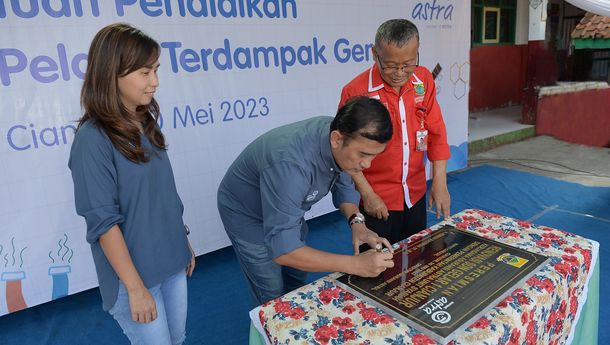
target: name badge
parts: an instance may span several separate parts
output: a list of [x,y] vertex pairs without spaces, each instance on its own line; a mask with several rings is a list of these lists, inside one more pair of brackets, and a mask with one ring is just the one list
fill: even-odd
[[420,128],[416,133],[416,150],[419,151],[426,151],[427,149],[427,141],[428,131],[424,128]]

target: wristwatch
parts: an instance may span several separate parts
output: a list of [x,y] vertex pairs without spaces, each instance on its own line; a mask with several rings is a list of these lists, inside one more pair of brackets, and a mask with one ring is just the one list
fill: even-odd
[[349,225],[351,226],[354,224],[361,224],[365,223],[365,218],[363,214],[359,212],[358,212],[351,215],[348,220]]

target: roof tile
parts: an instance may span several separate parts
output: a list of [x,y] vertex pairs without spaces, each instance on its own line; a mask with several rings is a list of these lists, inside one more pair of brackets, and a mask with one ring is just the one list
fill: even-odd
[[572,38],[576,38],[597,39],[595,38],[605,39],[610,38],[610,17],[607,17],[587,12],[572,32],[571,35]]

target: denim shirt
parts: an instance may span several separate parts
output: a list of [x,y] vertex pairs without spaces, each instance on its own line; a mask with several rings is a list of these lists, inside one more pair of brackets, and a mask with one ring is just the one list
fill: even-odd
[[155,148],[143,134],[141,138],[143,147],[149,150],[149,161],[145,163],[135,163],[130,161],[115,148],[103,130],[90,120],[78,129],[71,148],[69,163],[74,184],[75,205],[77,213],[85,218],[87,230],[86,240],[90,243],[97,274],[104,310],[110,309],[116,302],[119,278],[104,254],[98,239],[115,225],[119,226],[136,269],[147,288],[160,284],[181,269],[185,269],[190,259],[190,253],[182,219],[183,205],[178,195],[171,166],[166,151]]
[[303,216],[313,205],[332,191],[334,205],[338,207],[343,203],[358,204],[360,197],[350,176],[341,170],[333,158],[330,143],[330,125],[333,117],[316,117],[274,129],[262,135],[246,147],[229,168],[220,185],[218,192],[218,206],[226,231],[231,235],[254,244],[266,244],[273,257],[281,256],[305,245],[306,226]]

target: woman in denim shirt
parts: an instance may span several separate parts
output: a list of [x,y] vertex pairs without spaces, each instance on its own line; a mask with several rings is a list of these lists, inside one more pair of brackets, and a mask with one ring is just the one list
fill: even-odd
[[71,149],[69,165],[72,173],[77,213],[85,218],[87,229],[87,240],[90,244],[99,282],[104,308],[114,317],[133,344],[180,344],[184,341],[187,305],[186,275],[191,275],[195,264],[195,257],[187,238],[182,218],[183,205],[178,195],[171,166],[167,155],[165,139],[157,123],[159,107],[153,96],[159,84],[157,73],[159,65],[160,47],[157,42],[139,30],[126,24],[117,23],[102,28],[93,39],[88,56],[88,64],[81,92],[81,103],[84,109]]

